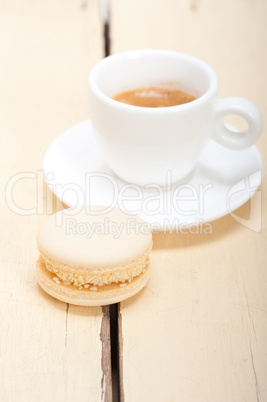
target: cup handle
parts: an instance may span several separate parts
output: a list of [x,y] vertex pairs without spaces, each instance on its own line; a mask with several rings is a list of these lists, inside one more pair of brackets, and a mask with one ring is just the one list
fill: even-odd
[[[254,144],[260,136],[263,128],[263,121],[261,113],[257,106],[248,100],[243,98],[235,97],[229,97],[231,98],[218,99],[215,109],[215,128],[213,137],[215,141],[228,148],[236,150],[239,150],[247,148]],[[229,115],[237,115],[244,119],[247,122],[248,126],[247,130],[240,132],[230,128],[224,122],[224,118]]]

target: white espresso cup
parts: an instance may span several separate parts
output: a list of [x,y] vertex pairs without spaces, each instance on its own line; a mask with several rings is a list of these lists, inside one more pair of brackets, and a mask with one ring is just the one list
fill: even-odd
[[[190,55],[168,50],[135,50],[113,55],[101,60],[92,70],[89,77],[90,107],[92,126],[97,143],[103,154],[106,162],[116,175],[127,182],[142,185],[152,184],[165,185],[167,172],[171,172],[172,183],[179,182],[189,175],[196,166],[200,155],[207,142],[212,138],[220,144],[230,149],[239,150],[249,147],[256,142],[262,132],[262,118],[259,110],[251,101],[237,97],[233,97],[221,99],[217,96],[218,86],[217,76],[214,71],[208,64]],[[115,100],[111,97],[126,90],[151,87],[177,88],[197,97],[197,99],[185,104],[175,106],[154,108],[129,105]],[[246,121],[248,127],[246,131],[238,132],[229,128],[224,122],[224,118],[229,115],[238,115]]]

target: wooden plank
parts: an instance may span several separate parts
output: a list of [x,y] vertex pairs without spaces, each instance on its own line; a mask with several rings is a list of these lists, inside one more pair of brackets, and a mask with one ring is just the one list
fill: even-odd
[[111,354],[111,336],[110,331],[111,333],[110,322],[110,306],[103,306],[102,309],[103,315],[100,335],[100,339],[102,343],[102,353],[101,364],[102,370],[101,389],[102,393],[101,398],[106,402],[112,402],[112,377]]
[[54,198],[44,185],[41,168],[44,152],[54,138],[71,125],[88,118],[88,100],[87,77],[90,69],[103,55],[102,27],[99,15],[99,5],[97,0],[79,2],[74,0],[44,1],[17,0],[10,2],[4,1],[0,2],[0,97],[1,167],[0,186],[3,195],[7,184],[14,177],[12,198],[9,190],[8,205],[1,197],[0,306],[0,400],[4,402],[23,401],[110,401],[111,383],[108,310],[103,314],[101,308],[85,308],[68,305],[55,300],[43,292],[35,281],[35,262],[38,256],[35,238],[38,224],[46,215],[63,208],[62,204]]
[[[215,402],[232,401],[242,402],[263,401],[267,399],[266,373],[267,369],[267,334],[266,311],[267,305],[266,290],[267,286],[266,263],[267,259],[266,238],[267,216],[266,179],[260,191],[252,201],[238,210],[237,214],[247,220],[256,207],[256,199],[262,203],[262,212],[258,210],[256,219],[261,215],[262,230],[258,232],[246,228],[229,216],[212,223],[212,234],[159,234],[154,236],[154,249],[151,256],[152,276],[144,292],[120,305],[121,375],[121,393],[126,401],[211,401]],[[111,48],[113,53],[135,48],[168,48],[193,54],[210,63],[218,73],[221,96],[239,95],[252,100],[260,107],[266,120],[267,101],[264,88],[265,77],[267,68],[265,24],[267,12],[266,2],[259,0],[255,2],[239,0],[234,2],[220,0],[215,2],[210,0],[195,1],[149,0],[144,2],[140,0],[111,0]],[[267,156],[266,129],[258,144],[266,164]]]

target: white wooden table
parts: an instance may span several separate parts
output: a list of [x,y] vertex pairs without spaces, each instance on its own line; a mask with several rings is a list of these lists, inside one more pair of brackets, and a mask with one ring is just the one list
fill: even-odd
[[[227,216],[212,223],[212,235],[174,234],[155,235],[151,259],[153,272],[147,288],[140,294],[118,306],[118,317],[110,318],[110,309],[76,307],[56,301],[40,290],[35,279],[35,261],[38,255],[35,238],[38,223],[47,215],[64,207],[48,190],[42,180],[42,160],[45,151],[53,139],[70,126],[89,117],[87,77],[92,66],[105,55],[104,27],[98,0],[38,1],[22,0],[2,1],[0,5],[0,157],[1,163],[0,184],[1,188],[0,347],[0,402],[89,401],[109,401],[117,399],[117,387],[122,401],[241,402],[267,401],[267,302],[267,259],[266,174],[259,194],[262,205],[261,217],[262,229],[258,232],[244,227],[232,217]],[[267,122],[266,74],[267,68],[267,3],[263,0],[217,0],[127,0],[110,0],[110,47],[112,53],[135,48],[168,48],[193,54],[210,63],[218,73],[220,96],[243,96],[255,102],[261,109]],[[15,206],[29,210],[29,216],[16,214],[5,201],[4,194],[6,185],[15,174],[29,172],[28,179],[17,180],[12,197]],[[111,376],[111,346],[115,362],[116,340],[119,348],[119,373],[113,368],[113,383]],[[253,200],[240,208],[236,213],[247,220],[253,206]],[[267,163],[266,129],[257,145]],[[37,205],[38,192],[43,191],[44,205]],[[112,345],[110,339],[110,320],[112,329]]]

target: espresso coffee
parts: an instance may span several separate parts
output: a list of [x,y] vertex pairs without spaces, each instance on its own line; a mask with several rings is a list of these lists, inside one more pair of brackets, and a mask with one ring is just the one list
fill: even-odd
[[196,99],[195,97],[181,90],[177,89],[164,88],[156,87],[148,87],[144,88],[139,88],[121,92],[112,97],[115,100],[127,104],[136,106],[147,107],[167,107],[172,106],[179,105],[190,102]]

